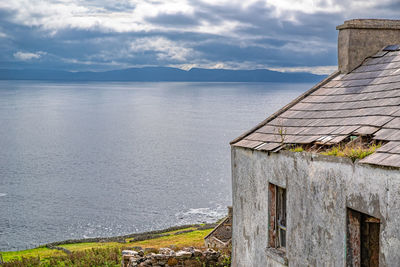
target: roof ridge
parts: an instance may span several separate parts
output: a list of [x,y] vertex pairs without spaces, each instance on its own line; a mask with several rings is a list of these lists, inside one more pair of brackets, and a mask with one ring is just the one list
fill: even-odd
[[321,87],[329,82],[340,74],[340,70],[337,70],[307,91],[274,113],[257,125],[244,133],[230,142],[230,146],[239,141],[260,128],[286,111],[305,98],[317,90]]

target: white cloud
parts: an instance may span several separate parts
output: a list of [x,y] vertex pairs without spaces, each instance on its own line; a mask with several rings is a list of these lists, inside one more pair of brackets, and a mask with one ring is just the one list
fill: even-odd
[[[251,23],[245,21],[240,15],[245,14],[258,6],[266,9],[265,18],[274,17],[278,20],[288,20],[300,24],[296,17],[298,13],[307,14],[314,14],[318,12],[342,14],[351,14],[355,16],[362,14],[365,9],[372,9],[379,4],[387,4],[391,0],[383,0],[378,3],[374,0],[362,1],[354,1],[344,0],[340,1],[326,0],[301,0],[297,1],[287,0],[204,0],[200,1],[178,0],[161,1],[147,0],[127,0],[114,2],[106,0],[93,1],[85,0],[60,0],[56,1],[46,0],[14,0],[12,1],[0,1],[0,9],[14,12],[10,19],[15,23],[27,26],[37,26],[54,34],[63,29],[79,29],[121,33],[128,32],[176,32],[174,31],[214,34],[222,36],[233,36],[240,37],[236,31],[244,27],[252,27]],[[172,15],[193,16],[200,11],[210,13],[208,17],[197,18],[199,25],[166,25],[149,22],[147,18],[154,18],[161,15]],[[211,18],[216,17],[222,18],[217,22]],[[207,10],[203,10],[203,5],[207,5]],[[223,13],[224,8],[229,11]]]
[[157,26],[150,23],[146,22],[145,18],[151,16],[156,16],[162,13],[169,14],[174,14],[179,13],[188,14],[193,12],[193,7],[187,4],[185,0],[174,0],[165,2],[151,1],[134,1],[126,3],[126,8],[122,10],[108,9],[104,7],[104,1],[95,2],[74,0],[68,1],[29,0],[0,1],[0,9],[10,10],[14,12],[13,22],[27,26],[38,26],[53,33],[59,30],[71,28],[80,29],[89,29],[116,32],[132,32],[158,30]]
[[152,51],[156,53],[158,59],[162,60],[185,61],[195,54],[195,51],[191,48],[187,47],[182,43],[177,43],[163,37],[146,37],[137,39],[131,43],[130,47],[130,51],[135,53],[139,52]]
[[46,54],[45,52],[39,51],[35,53],[27,52],[22,52],[20,51],[13,54],[14,57],[19,60],[26,61],[34,59],[38,59],[42,56]]
[[216,62],[200,61],[196,63],[184,64],[172,64],[169,66],[179,68],[185,70],[189,70],[193,68],[218,69],[226,69],[237,70],[244,69],[248,70],[261,69],[265,69],[282,72],[303,72],[321,75],[325,75],[330,74],[337,70],[337,66],[316,66],[308,67],[310,66],[288,67],[273,67],[268,65],[260,64],[254,64],[254,62],[244,61],[246,62]]
[[317,12],[321,12],[334,13],[342,11],[343,7],[339,1],[304,0],[299,0],[295,1],[289,0],[266,0],[267,6],[273,7],[277,11],[277,15],[280,16],[284,15],[285,12],[292,11],[299,11],[308,14],[312,14]]
[[270,68],[268,69],[273,70],[283,72],[305,72],[322,75],[330,74],[337,70],[338,68],[336,65],[334,66],[314,66],[310,67],[306,66],[294,67],[275,67]]
[[392,0],[383,0],[379,2],[373,0],[363,1],[354,1],[344,0],[340,1],[326,0],[301,0],[297,1],[287,0],[250,0],[246,1],[238,0],[207,0],[199,1],[177,0],[162,1],[142,0],[129,0],[113,2],[106,0],[93,1],[83,0],[60,0],[56,1],[46,0],[13,0],[13,1],[0,1],[0,8],[15,13],[12,17],[13,22],[28,26],[37,26],[54,33],[61,29],[66,29],[70,28],[99,30],[116,32],[163,31],[171,31],[175,30],[227,35],[231,34],[239,27],[245,24],[244,20],[233,16],[225,16],[217,25],[214,21],[202,18],[200,26],[186,25],[159,25],[148,22],[146,18],[159,16],[163,14],[172,15],[177,14],[189,16],[200,10],[205,3],[209,7],[215,7],[216,11],[214,15],[219,16],[224,7],[228,8],[232,12],[239,14],[256,5],[268,8],[270,14],[265,14],[266,16],[289,20],[297,23],[296,16],[297,12],[308,14],[314,14],[318,12],[342,14],[351,14],[355,16],[362,14],[367,9],[371,10],[378,5],[389,4]]
[[[11,28],[4,32],[0,25],[0,38],[7,38],[4,46],[9,47],[8,56],[17,46],[20,51],[14,54],[15,58],[22,61],[39,59],[44,56],[43,52],[27,52],[35,49],[31,45],[40,41],[30,42],[29,38],[40,38],[44,42],[49,42],[53,46],[63,46],[54,56],[66,63],[89,66],[94,65],[121,65],[121,67],[131,64],[169,65],[180,66],[183,70],[195,67],[241,69],[270,68],[283,71],[292,71],[296,70],[325,74],[331,72],[333,66],[322,66],[335,64],[332,54],[336,53],[335,29],[332,25],[341,23],[344,18],[373,16],[378,18],[383,16],[396,18],[398,14],[396,8],[390,7],[396,0],[336,0],[245,0],[122,0],[118,1],[106,0],[14,0],[0,2],[0,10],[5,10],[8,15],[0,19],[10,25],[23,25],[22,29],[34,33],[26,37],[26,43],[13,43],[18,38],[19,31],[13,34]],[[280,67],[285,64],[322,65],[318,67]],[[68,60],[63,51],[80,61]],[[46,51],[47,43],[43,43],[42,49]]]

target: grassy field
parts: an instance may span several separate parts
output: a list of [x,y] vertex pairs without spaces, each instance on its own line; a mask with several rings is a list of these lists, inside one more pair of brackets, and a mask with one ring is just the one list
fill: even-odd
[[133,237],[129,237],[125,239],[125,243],[119,242],[92,242],[84,243],[84,242],[68,244],[60,244],[56,246],[69,250],[72,254],[68,254],[63,251],[41,247],[27,250],[6,252],[0,252],[4,261],[6,262],[5,266],[100,266],[95,263],[101,258],[101,266],[120,266],[121,250],[136,247],[159,249],[157,248],[173,246],[179,248],[191,246],[196,247],[204,247],[204,238],[213,228],[206,229],[202,226],[193,226],[172,231],[158,232],[155,234],[144,234]]

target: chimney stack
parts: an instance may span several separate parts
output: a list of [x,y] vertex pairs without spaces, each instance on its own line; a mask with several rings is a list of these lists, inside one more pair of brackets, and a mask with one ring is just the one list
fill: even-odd
[[349,73],[362,63],[365,58],[373,55],[388,45],[400,44],[400,20],[372,19],[354,19],[343,22],[345,23],[336,27],[339,31],[338,42],[338,67],[341,73]]

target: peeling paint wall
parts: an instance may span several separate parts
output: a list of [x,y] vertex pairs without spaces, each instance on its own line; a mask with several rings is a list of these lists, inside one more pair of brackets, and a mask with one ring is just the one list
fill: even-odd
[[380,253],[379,258],[380,266],[397,266],[400,260],[400,171],[352,163],[350,159],[290,152],[270,153],[258,151],[232,146],[233,230],[232,266],[283,266],[276,261],[267,256],[266,249],[268,245],[268,182],[287,189],[287,257],[289,266],[346,266],[346,211],[347,207],[380,219]]

